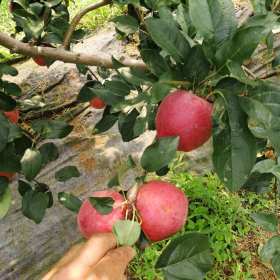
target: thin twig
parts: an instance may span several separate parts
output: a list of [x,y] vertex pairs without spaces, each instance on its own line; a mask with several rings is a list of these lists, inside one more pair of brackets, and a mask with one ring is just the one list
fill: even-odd
[[77,15],[73,18],[65,35],[63,45],[66,50],[68,50],[70,46],[71,38],[77,26],[82,18],[84,16],[88,13],[101,7],[111,4],[113,2],[110,0],[102,0],[102,1],[92,4],[85,8],[79,11]]
[[256,75],[249,69],[245,66],[243,65],[241,66],[243,70],[255,80],[257,79]]

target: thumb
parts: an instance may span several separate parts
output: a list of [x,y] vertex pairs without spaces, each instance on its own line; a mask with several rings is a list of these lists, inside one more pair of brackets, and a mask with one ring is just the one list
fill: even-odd
[[[123,279],[126,269],[129,263],[134,257],[136,254],[135,250],[132,247],[126,246],[111,250],[99,261],[99,263],[94,266],[90,274],[91,276],[95,276],[96,278],[97,279],[103,279],[103,277],[106,279],[114,279],[116,280]],[[104,277],[106,276],[107,278]]]

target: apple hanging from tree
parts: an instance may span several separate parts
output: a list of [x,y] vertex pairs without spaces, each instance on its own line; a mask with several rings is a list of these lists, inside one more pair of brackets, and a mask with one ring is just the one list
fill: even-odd
[[4,112],[4,114],[11,122],[16,124],[18,122],[19,118],[19,112],[16,108],[15,110],[6,112]]
[[156,118],[156,125],[157,137],[178,136],[180,137],[178,150],[187,152],[195,149],[202,145],[210,138],[212,130],[212,104],[201,98],[195,95],[191,91],[177,90],[165,97],[159,107]]
[[[50,62],[50,60],[46,60],[48,59],[43,56],[39,55],[37,56],[36,56],[32,58],[35,63],[40,66],[48,66],[48,62]],[[48,43],[41,43],[40,46],[44,47],[48,47],[53,48],[55,47]]]
[[37,57],[33,57],[33,60],[37,65],[42,66],[46,66],[47,65],[46,60],[43,56],[35,56]]
[[90,102],[91,107],[95,108],[96,109],[103,109],[106,105],[106,104],[103,100],[98,97],[94,97]]
[[125,219],[126,207],[124,204],[124,199],[122,195],[115,191],[111,190],[105,190],[103,191],[97,191],[92,194],[92,198],[99,198],[106,197],[113,198],[114,202],[112,211],[108,214],[101,214],[97,209],[93,207],[89,200],[85,200],[82,205],[79,211],[77,218],[79,229],[82,234],[85,238],[89,238],[96,233],[100,233],[111,232],[114,224],[117,220],[121,220]]
[[0,172],[0,177],[6,177],[10,182],[13,177],[14,175],[14,173],[4,172]]
[[154,242],[157,241],[163,240],[177,233],[185,224],[188,212],[188,200],[183,191],[182,191],[172,184],[161,181],[151,181],[141,186],[136,199],[136,208],[140,217],[141,227],[147,238]]

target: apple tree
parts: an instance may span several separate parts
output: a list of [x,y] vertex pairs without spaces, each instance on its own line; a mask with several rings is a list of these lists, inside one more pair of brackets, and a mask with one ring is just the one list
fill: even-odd
[[[76,98],[80,102],[88,102],[96,109],[104,108],[102,119],[96,124],[94,133],[103,133],[117,123],[123,142],[128,142],[138,137],[147,130],[156,130],[157,134],[152,144],[145,149],[140,161],[143,172],[137,179],[136,186],[120,197],[111,190],[89,198],[83,205],[81,200],[70,193],[58,193],[58,200],[67,208],[79,213],[81,228],[88,233],[84,227],[81,209],[103,219],[114,211],[113,206],[118,200],[126,209],[118,213],[120,220],[111,226],[121,244],[133,244],[139,238],[141,225],[148,239],[156,241],[166,238],[178,231],[186,219],[188,202],[171,186],[167,186],[169,199],[167,203],[160,192],[155,191],[168,183],[158,182],[146,182],[148,172],[163,176],[169,171],[169,165],[178,151],[187,152],[199,147],[212,136],[213,142],[213,161],[215,172],[228,189],[235,192],[241,189],[257,192],[273,191],[276,203],[280,190],[279,184],[280,176],[279,154],[280,148],[280,81],[253,74],[247,66],[258,46],[265,45],[270,53],[270,66],[276,73],[279,59],[273,49],[273,42],[279,23],[279,1],[269,0],[252,0],[254,14],[240,24],[235,15],[234,3],[230,0],[104,0],[94,3],[80,11],[74,18],[70,20],[67,0],[11,0],[9,8],[16,25],[14,34],[0,33],[0,44],[12,52],[32,57],[39,66],[50,65],[57,60],[76,64],[80,74],[88,78]],[[71,133],[73,126],[61,119],[40,119],[30,123],[31,130],[27,131],[20,120],[21,110],[25,105],[20,97],[21,91],[19,86],[6,80],[7,75],[17,75],[17,70],[8,64],[0,63],[0,218],[4,217],[9,209],[11,199],[10,180],[17,178],[18,190],[22,197],[22,214],[36,223],[40,223],[54,199],[51,187],[35,179],[46,164],[58,158],[58,150],[52,140],[63,138]],[[119,5],[127,7],[126,13],[113,19],[117,31],[123,39],[135,34],[139,37],[139,60],[111,57],[106,54],[99,56],[73,52],[71,47],[85,35],[84,31],[76,27],[84,15],[106,5]],[[167,279],[202,279],[212,266],[212,259],[206,234],[192,232],[184,234],[172,240],[159,258],[156,267],[162,270]],[[271,264],[276,274],[280,277],[280,237],[277,213],[253,213],[252,218],[265,229],[276,233],[263,247],[260,254],[262,259]],[[173,232],[172,224],[170,234],[147,232],[155,225],[148,223],[157,215],[168,220],[168,212],[164,213],[154,206],[154,213],[147,212],[147,206],[163,200],[168,204],[177,195],[180,202],[176,213],[182,218]],[[76,166],[67,166],[55,173],[56,180],[65,181],[82,175]],[[101,79],[96,79],[87,66],[97,66]],[[108,188],[119,187],[118,175],[110,180]],[[135,168],[135,162],[130,158],[126,168]],[[148,184],[153,184],[153,189],[147,188]],[[145,195],[145,189],[152,194]],[[47,143],[41,144],[47,138]]]

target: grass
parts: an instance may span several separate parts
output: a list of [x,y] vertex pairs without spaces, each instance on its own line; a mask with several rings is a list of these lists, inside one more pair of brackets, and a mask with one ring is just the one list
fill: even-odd
[[[123,10],[120,8],[115,6],[111,7],[107,6],[98,9],[89,13],[84,17],[80,23],[79,27],[85,29],[90,32],[94,31],[97,28],[102,26],[115,16],[121,14]],[[9,0],[2,0],[0,7],[0,30],[7,33],[11,34],[14,30],[15,26],[10,13],[8,7]],[[76,0],[70,3],[69,9],[71,17],[72,17],[81,9],[97,1],[98,0]],[[0,45],[0,62],[6,61],[11,59],[15,57],[15,55],[10,54],[7,49],[3,48],[2,49]]]
[[[81,21],[80,23],[80,27],[84,28],[91,31],[94,30],[99,27],[102,26],[114,17],[114,16],[119,15],[123,12],[123,10],[115,5],[113,6],[107,6],[100,8],[97,10],[87,14]],[[77,0],[79,1],[72,2],[70,6],[70,14],[72,18],[81,8],[88,6],[88,5],[99,1],[95,0]]]
[[[247,242],[248,237],[256,233],[256,228],[254,223],[249,216],[251,212],[262,210],[268,210],[271,206],[272,202],[265,196],[261,196],[250,193],[246,195],[242,193],[238,194],[229,192],[225,189],[216,176],[209,174],[203,177],[193,176],[185,172],[178,172],[171,171],[167,179],[175,184],[185,192],[190,201],[189,215],[188,220],[184,229],[179,235],[185,232],[197,231],[208,235],[215,260],[214,268],[208,274],[206,280],[222,280],[226,279],[235,280],[248,280],[255,279],[253,273],[252,259],[253,253],[248,250],[240,249],[240,242]],[[149,280],[159,280],[163,279],[161,273],[153,268],[158,257],[167,243],[164,241],[153,245],[147,249],[134,260],[130,267],[130,271],[134,279]]]

